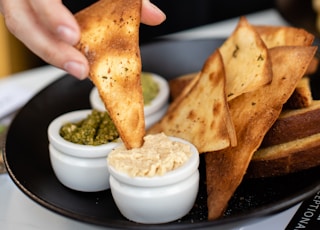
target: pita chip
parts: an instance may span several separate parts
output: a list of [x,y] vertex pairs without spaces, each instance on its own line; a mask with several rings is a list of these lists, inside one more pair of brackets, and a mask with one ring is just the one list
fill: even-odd
[[316,51],[316,47],[304,47],[300,46],[292,47],[284,46],[270,49],[270,54],[273,65],[273,78],[271,83],[263,86],[256,90],[243,94],[229,102],[231,116],[234,124],[238,142],[237,146],[224,149],[216,152],[206,153],[205,158],[206,164],[207,190],[208,198],[207,202],[208,206],[208,218],[212,220],[221,217],[227,206],[228,202],[241,182],[253,155],[260,145],[265,135],[280,114],[283,105],[288,99],[294,90],[297,84],[304,74]]
[[268,51],[266,46],[252,25],[249,24],[245,17],[241,17],[236,28],[229,38],[225,41],[219,49],[223,58],[227,80],[226,81],[227,97],[229,101],[244,93],[252,91],[263,85],[270,83],[272,76],[272,69]]
[[226,98],[225,87],[225,74],[222,59],[219,51],[217,49],[206,61],[201,71],[185,88],[175,101],[170,106],[162,120],[149,130],[150,133],[159,132],[163,132],[168,135],[179,137],[187,140],[194,144],[200,153],[226,148],[231,145],[236,145],[236,140],[233,125],[230,117],[229,110]]
[[309,46],[313,43],[314,37],[315,36],[311,34],[303,29],[301,29],[293,27],[283,26],[260,26],[256,25],[258,26],[254,26],[255,29],[258,33],[268,48],[272,48],[278,46]]
[[101,0],[77,13],[75,16],[81,28],[81,37],[80,41],[76,46],[87,58],[89,62],[90,68],[89,76],[98,89],[98,91],[126,147],[129,149],[142,146],[143,138],[145,134],[144,109],[141,82],[141,62],[139,46],[139,33],[141,4],[141,0]]

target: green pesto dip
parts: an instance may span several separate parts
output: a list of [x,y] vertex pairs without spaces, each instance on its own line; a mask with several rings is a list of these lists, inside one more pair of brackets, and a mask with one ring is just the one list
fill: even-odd
[[60,135],[66,140],[78,144],[89,145],[93,145],[95,146],[108,143],[113,141],[119,137],[119,135],[115,126],[107,112],[101,112],[93,109],[92,113],[87,116],[87,118],[75,123],[67,123],[61,127],[60,131]]
[[[93,110],[92,113],[87,116],[87,118],[75,123],[67,123],[61,127],[60,131],[60,135],[66,140],[78,144],[89,145],[93,145],[95,146],[108,143],[113,141],[120,137],[115,126],[108,113],[109,112],[102,112],[97,110]],[[159,87],[157,83],[153,80],[152,74],[143,72],[141,76],[143,96],[144,98],[144,104],[146,105],[150,104],[152,100],[156,97],[159,91]]]
[[159,91],[159,86],[154,80],[152,76],[152,74],[144,72],[143,72],[141,76],[142,88],[143,95],[144,99],[144,105],[149,105],[151,102],[157,95]]

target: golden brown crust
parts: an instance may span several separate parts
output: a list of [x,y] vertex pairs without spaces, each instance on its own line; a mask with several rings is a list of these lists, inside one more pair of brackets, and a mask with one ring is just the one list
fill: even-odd
[[303,29],[293,27],[283,26],[263,26],[255,25],[254,27],[268,48],[272,48],[278,46],[308,46],[312,45],[314,38],[314,36],[305,30]]
[[318,69],[319,63],[319,59],[315,57],[314,57],[312,61],[308,67],[307,72],[306,70],[306,74],[307,76],[315,73]]
[[201,71],[184,89],[178,97],[170,106],[167,112],[160,122],[149,129],[147,133],[163,132],[168,135],[183,138],[189,141],[195,145],[200,153],[213,150],[222,149],[230,145],[235,145],[236,141],[233,125],[230,116],[226,97],[225,86],[225,74],[222,59],[220,52],[217,49],[207,60]]
[[198,72],[196,73],[192,73],[186,74],[170,80],[169,82],[170,94],[170,98],[172,101],[176,99],[178,96],[183,90],[192,80],[194,78],[195,78],[198,73]]
[[[310,46],[314,40],[314,36],[303,29],[293,28],[295,27],[277,26],[253,26],[267,47],[270,48],[278,46]],[[181,92],[186,85],[195,77],[196,73],[190,73],[176,78],[170,81],[169,83],[171,95],[171,99],[174,100]],[[296,96],[303,96],[306,98],[298,98],[291,100],[293,101],[297,99],[302,100],[297,104],[293,104],[294,108],[302,107],[306,107],[310,101],[310,95],[306,95],[306,91],[301,95]],[[319,59],[313,58],[305,74],[311,74],[315,72],[318,67]]]
[[318,166],[320,165],[320,133],[319,133],[289,142],[260,149],[256,151],[252,159],[248,168],[247,175],[249,177],[267,177],[278,176],[303,170]]
[[288,142],[298,139],[306,137],[320,132],[320,101],[313,101],[309,107],[301,109],[283,111],[277,120],[269,130],[265,136],[261,145],[262,149],[263,148]]
[[[312,96],[309,77],[306,76],[300,80],[294,92],[290,97],[286,103],[285,102],[284,108],[289,109],[294,109],[303,108],[307,107],[311,105],[313,99]],[[171,98],[172,101],[176,99],[183,90],[192,80],[196,75],[198,73],[191,73],[189,74],[183,75],[169,81],[170,92]]]
[[295,86],[304,74],[316,50],[316,47],[277,47],[270,50],[270,54],[273,65],[273,78],[271,83],[255,91],[244,94],[238,97],[230,102],[230,110],[237,136],[238,142],[237,146],[205,154],[208,201],[208,219],[214,219],[221,217],[231,197],[241,182],[244,176],[253,155],[260,145],[265,134],[279,116],[283,105],[288,99],[294,90]]
[[79,43],[76,47],[86,56],[89,62],[90,68],[89,76],[97,87],[100,95],[109,113],[117,128],[121,138],[128,149],[141,146],[143,142],[143,137],[145,134],[144,109],[141,82],[140,78],[141,72],[141,62],[139,46],[139,33],[141,4],[141,0],[101,0],[86,8],[75,15],[81,29],[81,38]]
[[[221,53],[225,67],[226,77],[226,89],[228,102],[229,101],[244,93],[256,90],[260,87],[269,83],[272,79],[272,68],[267,47],[256,31],[253,26],[249,24],[245,17],[241,17],[236,28],[229,38],[225,41],[219,49]],[[243,66],[246,66],[247,70],[243,71]]]
[[299,82],[293,93],[285,104],[284,107],[286,109],[295,109],[304,108],[310,106],[313,100],[312,95],[310,84],[310,79],[307,77],[303,77]]

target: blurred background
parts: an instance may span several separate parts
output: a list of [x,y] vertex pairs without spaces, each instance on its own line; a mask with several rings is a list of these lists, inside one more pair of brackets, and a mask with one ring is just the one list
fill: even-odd
[[[224,20],[230,18],[274,7],[274,0],[187,0],[150,0],[166,13],[167,19],[162,25],[154,27],[143,25],[141,25],[140,32],[140,41],[142,44],[150,41],[155,37],[207,24]],[[0,14],[0,77],[4,77],[13,73],[47,64],[33,54],[22,44],[8,32],[5,26],[3,19]],[[63,0],[63,3],[74,13],[91,4],[96,1],[90,0]]]

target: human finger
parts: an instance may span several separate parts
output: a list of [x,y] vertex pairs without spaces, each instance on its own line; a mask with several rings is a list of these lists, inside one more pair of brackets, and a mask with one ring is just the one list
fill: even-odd
[[80,29],[74,17],[70,11],[62,4],[61,0],[52,0],[48,1],[40,0],[33,0],[29,2],[35,14],[40,21],[39,22],[50,31],[54,35],[66,42],[73,45],[79,41],[80,37]]
[[55,36],[45,27],[39,21],[31,6],[26,3],[28,1],[14,0],[10,0],[10,4],[6,5],[9,8],[4,8],[6,23],[11,32],[27,46],[31,50],[42,59],[49,63],[67,71],[74,76],[83,79],[88,75],[89,68],[87,59],[77,50],[71,45]]
[[145,24],[150,25],[152,26],[161,24],[166,19],[166,15],[156,6],[148,0],[142,0],[142,1],[141,22]]

